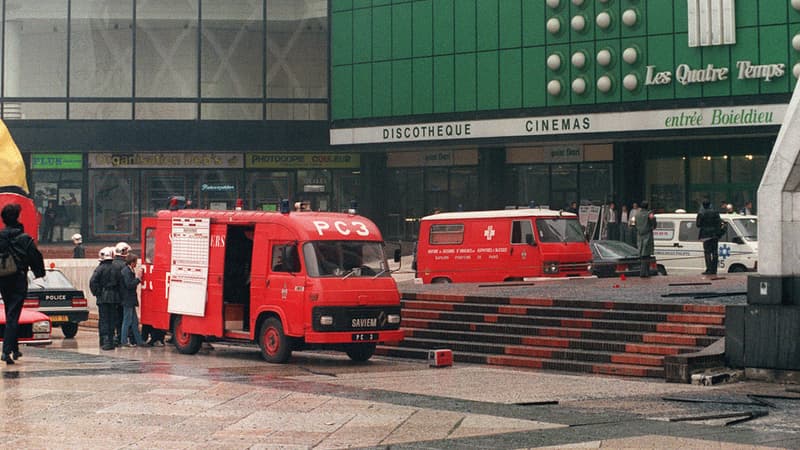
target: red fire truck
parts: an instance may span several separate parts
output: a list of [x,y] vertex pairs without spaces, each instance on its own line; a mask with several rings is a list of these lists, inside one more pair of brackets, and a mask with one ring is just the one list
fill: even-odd
[[398,289],[390,273],[384,251],[384,243],[378,228],[369,219],[355,214],[312,212],[289,212],[287,202],[280,212],[191,210],[159,211],[156,217],[142,220],[142,258],[145,272],[141,294],[141,322],[157,329],[172,330],[177,351],[186,354],[196,353],[204,340],[259,344],[263,359],[276,363],[286,362],[294,349],[321,348],[345,351],[353,361],[367,361],[374,353],[377,343],[401,341],[404,335],[400,328],[400,302]]

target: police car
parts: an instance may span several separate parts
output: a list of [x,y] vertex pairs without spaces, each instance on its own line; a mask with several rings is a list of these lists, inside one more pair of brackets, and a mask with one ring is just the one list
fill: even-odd
[[60,327],[65,338],[72,338],[77,334],[79,322],[88,320],[89,312],[88,303],[83,291],[76,289],[71,281],[59,270],[50,268],[44,278],[35,278],[32,272],[28,271],[28,293],[25,303],[25,307],[35,309],[49,317],[53,327]]

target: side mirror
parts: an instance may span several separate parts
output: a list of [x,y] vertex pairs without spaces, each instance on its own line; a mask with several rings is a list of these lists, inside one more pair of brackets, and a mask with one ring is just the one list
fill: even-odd
[[527,244],[532,246],[536,246],[536,243],[532,234],[527,234],[526,237],[526,242]]
[[395,249],[394,254],[394,258],[393,256],[394,262],[399,263],[401,260],[401,249],[397,248],[399,249]]

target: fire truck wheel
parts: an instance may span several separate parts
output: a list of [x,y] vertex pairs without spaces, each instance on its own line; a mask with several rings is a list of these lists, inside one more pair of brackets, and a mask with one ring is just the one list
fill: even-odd
[[376,343],[363,343],[361,344],[351,344],[347,346],[346,352],[350,359],[356,362],[364,362],[368,360],[372,357],[375,352],[376,348]]
[[74,338],[77,333],[78,329],[78,324],[73,322],[65,322],[61,326],[62,333],[66,339]]
[[285,336],[281,322],[277,318],[271,317],[264,321],[260,327],[259,336],[259,344],[263,358],[270,363],[283,363],[287,362],[291,355],[292,351],[289,339]]
[[178,317],[174,324],[173,337],[175,346],[179,353],[184,354],[194,354],[198,352],[202,344],[202,340],[200,336],[186,332],[182,326],[182,317]]

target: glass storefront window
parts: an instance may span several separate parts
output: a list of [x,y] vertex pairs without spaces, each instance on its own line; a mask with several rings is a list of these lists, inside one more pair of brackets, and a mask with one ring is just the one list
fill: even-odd
[[[673,212],[677,209],[685,207],[685,179],[684,158],[674,158],[668,159],[647,160],[645,163],[645,197],[651,200],[651,208],[668,212]],[[631,202],[639,200],[634,199],[630,199]]]
[[241,191],[241,177],[239,172],[233,171],[207,171],[191,172],[192,179],[197,180],[197,185],[195,188],[196,195],[190,194],[186,197],[192,199],[197,198],[197,207],[204,209],[231,210],[235,208],[237,199],[242,198]]
[[612,167],[610,163],[582,163],[580,166],[580,201],[589,202],[595,205],[603,204],[610,200],[617,200],[611,199],[612,193]]
[[690,184],[723,184],[728,183],[728,158],[721,156],[700,156],[698,157],[690,157],[689,162]]
[[41,223],[39,233],[40,242],[54,242],[69,241],[72,235],[81,232],[82,218],[82,175],[80,171],[32,171],[31,191],[37,208],[41,214]]
[[[480,198],[476,194],[478,191],[478,174],[476,168],[455,168],[450,170],[450,209],[460,209],[465,211],[478,210]],[[502,206],[498,204],[498,209]]]
[[249,194],[250,205],[253,209],[260,210],[277,210],[280,200],[285,198],[288,199],[290,195],[289,189],[290,183],[289,172],[270,172],[268,173],[254,173],[248,174],[246,190]]
[[143,191],[142,214],[145,216],[152,216],[158,211],[168,208],[169,198],[173,196],[183,196],[187,199],[192,200],[189,195],[187,175],[183,175],[174,171],[170,172],[162,171],[142,171]]
[[313,170],[297,170],[297,186],[294,201],[307,201],[311,202],[311,209],[317,211],[329,211],[332,205],[331,201],[332,187],[332,176],[330,170],[322,169],[317,169]]
[[91,206],[89,219],[91,239],[100,240],[118,240],[135,238],[137,233],[139,220],[137,196],[138,189],[137,176],[138,172],[111,170],[93,170],[89,172],[89,202]]

